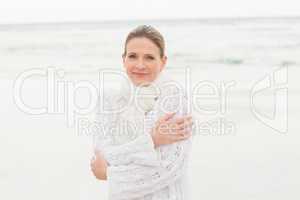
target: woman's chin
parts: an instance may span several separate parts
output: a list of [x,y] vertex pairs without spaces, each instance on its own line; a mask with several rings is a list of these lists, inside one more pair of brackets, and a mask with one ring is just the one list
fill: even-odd
[[150,84],[150,82],[145,80],[137,80],[133,81],[134,85],[139,86],[145,86]]
[[134,85],[139,86],[144,85],[148,85],[152,82],[147,79],[139,77],[135,77],[130,80],[132,81]]

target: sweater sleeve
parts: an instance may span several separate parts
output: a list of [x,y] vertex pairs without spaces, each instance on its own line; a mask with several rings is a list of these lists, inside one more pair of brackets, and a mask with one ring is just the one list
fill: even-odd
[[[165,145],[159,148],[158,152],[159,158],[158,157],[159,165],[154,166],[150,166],[142,165],[135,163],[130,163],[118,166],[114,165],[109,166],[107,171],[107,175],[110,188],[109,195],[109,199],[119,200],[132,199],[139,198],[144,196],[155,192],[173,183],[184,174],[187,164],[189,152],[191,145],[191,137],[189,139],[182,141],[169,145]],[[181,116],[187,114],[184,108],[185,111],[178,112],[177,116]],[[147,157],[147,154],[141,153],[141,156]],[[183,104],[183,107],[186,108],[186,104]]]
[[[99,110],[94,118],[96,122],[99,126],[95,139],[95,148],[101,152],[106,160],[110,166],[116,166],[130,164],[136,164],[150,166],[157,166],[159,165],[157,152],[156,152],[152,138],[149,132],[141,135],[130,141],[124,144],[118,145],[115,144],[115,140],[119,135],[118,125],[120,125],[120,120],[118,117],[118,115],[112,112],[99,112]],[[105,99],[103,103],[104,107],[106,111],[114,109],[113,107],[115,99],[113,95],[110,97]]]
[[125,165],[115,166],[109,166],[107,170],[107,174],[108,180],[110,187],[109,195],[110,199],[119,200],[126,199],[130,199],[139,198],[144,196],[155,192],[173,183],[184,174],[186,166],[187,168],[188,151],[190,144],[190,139],[185,141],[172,145],[164,155],[164,160],[160,160],[160,166],[148,166],[135,164],[133,163]]

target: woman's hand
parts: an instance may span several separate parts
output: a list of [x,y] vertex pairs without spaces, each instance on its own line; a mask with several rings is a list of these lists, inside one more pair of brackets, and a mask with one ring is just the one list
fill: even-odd
[[107,168],[107,161],[106,161],[101,153],[101,152],[95,150],[95,154],[94,156],[91,160],[90,166],[93,173],[96,178],[100,180],[106,180],[107,178],[106,174]]
[[187,139],[191,136],[191,129],[193,122],[192,123],[192,118],[191,116],[187,116],[174,119],[171,119],[174,117],[175,113],[170,113],[172,114],[167,114],[159,119],[155,127],[152,131],[152,137],[155,147],[155,148],[162,145],[175,143],[176,142]]

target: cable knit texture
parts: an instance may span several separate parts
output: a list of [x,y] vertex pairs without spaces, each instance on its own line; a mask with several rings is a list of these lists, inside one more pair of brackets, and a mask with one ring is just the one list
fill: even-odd
[[[109,165],[107,171],[107,179],[109,186],[109,200],[189,200],[188,194],[187,167],[189,152],[191,145],[191,138],[169,145],[164,145],[155,149],[150,132],[159,118],[169,112],[176,111],[175,117],[182,116],[188,114],[187,107],[187,101],[184,92],[168,88],[164,88],[160,85],[160,93],[157,97],[152,109],[146,112],[142,112],[138,109],[133,104],[129,104],[128,108],[120,113],[97,114],[97,122],[103,125],[104,134],[99,134],[96,138],[96,148],[102,152]],[[104,100],[104,108],[109,109],[116,108],[127,100],[128,94],[122,92],[116,95],[112,95]]]

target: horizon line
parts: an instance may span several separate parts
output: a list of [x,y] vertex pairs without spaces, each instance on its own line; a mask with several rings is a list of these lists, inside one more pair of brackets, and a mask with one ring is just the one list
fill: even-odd
[[219,21],[226,20],[258,20],[285,19],[289,19],[293,20],[300,19],[300,15],[298,16],[238,16],[232,17],[234,16],[226,17],[197,17],[175,18],[160,18],[162,19],[157,18],[133,19],[109,19],[81,20],[72,20],[56,21],[26,22],[0,23],[0,26],[11,25],[44,25],[49,24],[47,25],[56,24],[74,24],[85,23],[89,24],[96,23],[113,23],[134,22],[157,22],[162,21],[166,22],[175,21],[198,21],[221,20]]

